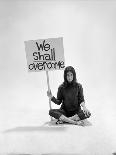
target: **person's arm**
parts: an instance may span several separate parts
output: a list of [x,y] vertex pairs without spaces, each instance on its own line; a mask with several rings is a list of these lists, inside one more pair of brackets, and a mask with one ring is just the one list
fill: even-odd
[[81,106],[83,111],[86,116],[89,116],[90,115],[90,111],[86,108],[85,103],[83,92],[83,89],[81,85],[80,84],[79,92],[79,96],[80,106]]
[[78,101],[81,106],[85,106],[85,102],[83,93],[83,89],[81,84],[78,84]]
[[82,108],[85,115],[86,116],[90,116],[90,111],[86,108],[85,103],[86,102],[83,102],[80,104]]
[[81,84],[79,84],[79,97],[78,95],[79,99],[79,103],[82,108],[83,111],[86,116],[88,116],[90,113],[88,109],[86,108],[85,103],[83,92],[83,89]]
[[63,97],[62,96],[62,90],[60,86],[58,89],[57,96],[57,98],[56,98],[52,95],[51,91],[49,92],[47,92],[48,97],[52,100],[51,101],[58,105],[60,105],[62,101]]

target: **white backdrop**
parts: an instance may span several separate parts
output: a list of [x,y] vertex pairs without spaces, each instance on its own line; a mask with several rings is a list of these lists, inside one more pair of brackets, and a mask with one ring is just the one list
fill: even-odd
[[[13,127],[27,125],[38,125],[39,123],[43,123],[49,120],[48,112],[49,106],[48,98],[46,94],[47,88],[46,72],[28,73],[27,68],[26,55],[25,50],[24,41],[28,40],[32,40],[57,37],[63,37],[65,60],[66,66],[72,65],[76,70],[78,80],[83,86],[86,104],[92,113],[91,122],[100,122],[106,131],[111,132],[109,136],[114,136],[114,124],[116,116],[116,105],[115,103],[116,99],[115,95],[116,89],[116,69],[115,71],[116,61],[116,5],[115,1],[70,1],[72,0],[62,1],[37,0],[31,1],[21,0],[1,1],[0,2],[0,95],[0,130],[2,131]],[[49,71],[50,85],[53,95],[56,96],[58,86],[63,82],[63,71]],[[59,108],[52,103],[52,107]],[[112,141],[114,144],[116,141]]]

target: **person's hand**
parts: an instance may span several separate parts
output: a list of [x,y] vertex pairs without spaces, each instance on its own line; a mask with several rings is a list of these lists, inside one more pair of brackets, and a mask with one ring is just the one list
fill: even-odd
[[90,111],[85,107],[83,107],[83,111],[86,117],[91,115]]
[[47,96],[51,99],[53,96],[51,92],[51,90],[50,90],[48,91],[47,92]]

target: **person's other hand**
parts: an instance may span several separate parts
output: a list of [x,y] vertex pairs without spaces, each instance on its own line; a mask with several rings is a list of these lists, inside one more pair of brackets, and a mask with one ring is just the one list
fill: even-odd
[[84,106],[83,111],[85,115],[86,116],[90,116],[91,114],[89,110],[85,107]]
[[53,97],[51,91],[52,90],[48,91],[47,90],[47,95],[50,99],[51,98]]

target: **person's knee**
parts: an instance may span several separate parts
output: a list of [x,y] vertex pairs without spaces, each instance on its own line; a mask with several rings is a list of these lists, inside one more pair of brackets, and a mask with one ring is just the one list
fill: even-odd
[[49,115],[52,116],[53,114],[53,109],[50,109],[49,111]]
[[91,115],[90,111],[88,114],[86,114],[82,112],[81,112],[77,114],[79,115],[78,116],[80,119],[81,120],[89,118]]

